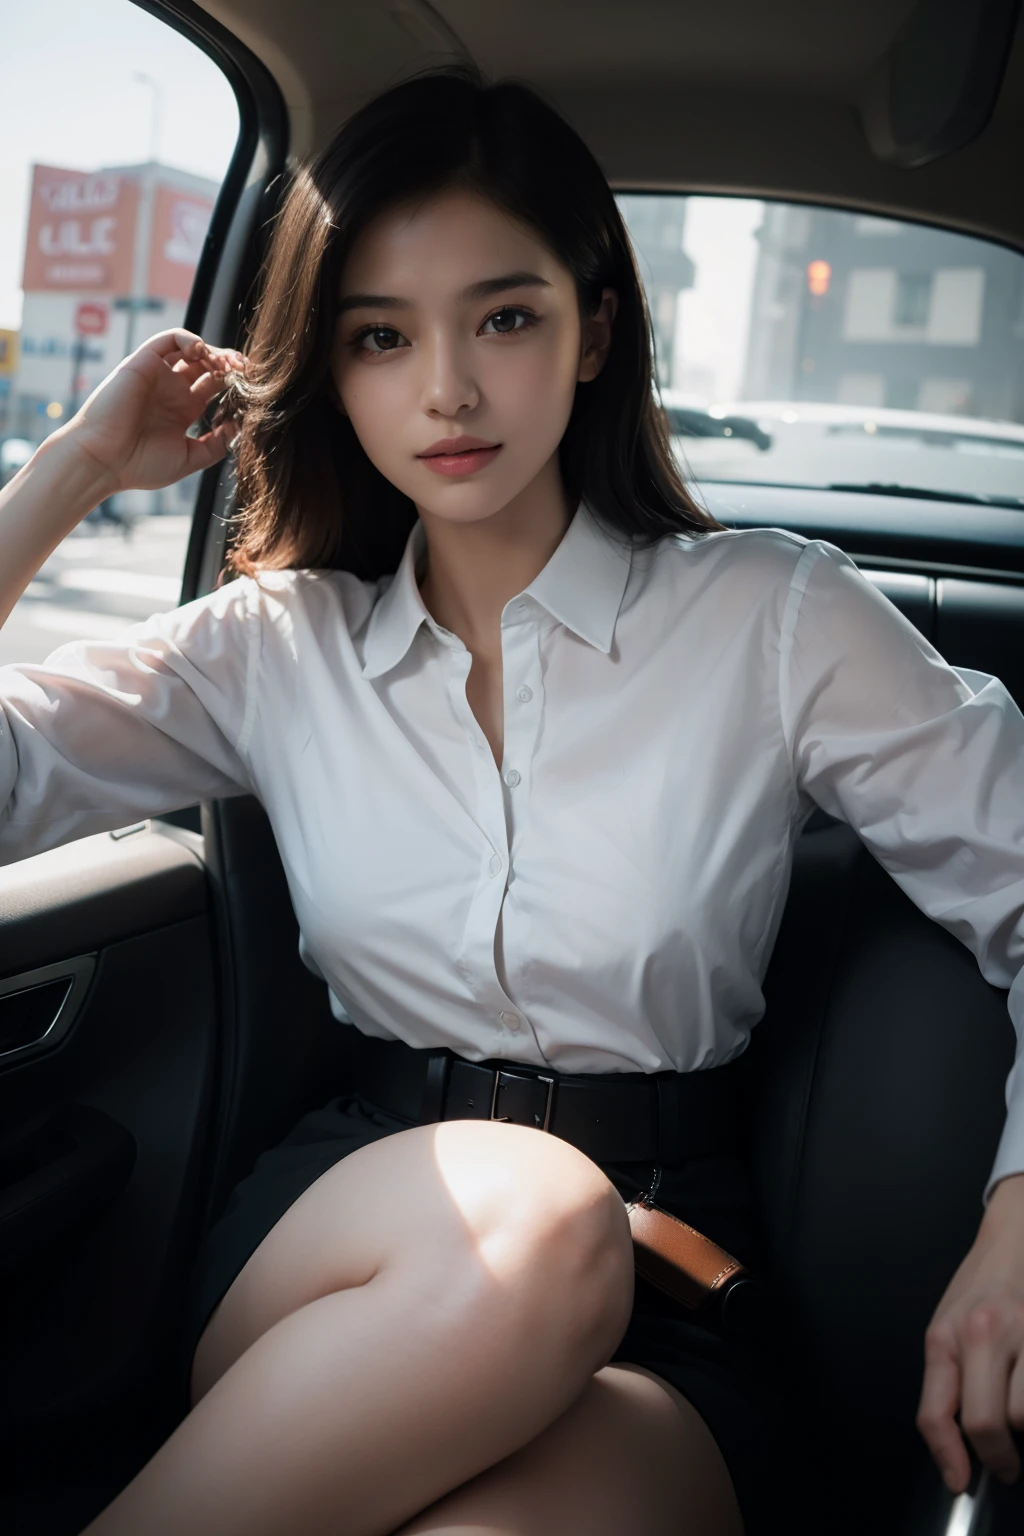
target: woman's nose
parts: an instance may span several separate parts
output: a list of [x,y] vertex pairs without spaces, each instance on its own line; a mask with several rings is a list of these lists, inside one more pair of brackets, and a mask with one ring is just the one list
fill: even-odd
[[479,390],[465,348],[450,337],[436,337],[425,344],[422,355],[424,368],[423,403],[425,408],[438,414],[453,417],[461,410],[474,407],[479,401]]

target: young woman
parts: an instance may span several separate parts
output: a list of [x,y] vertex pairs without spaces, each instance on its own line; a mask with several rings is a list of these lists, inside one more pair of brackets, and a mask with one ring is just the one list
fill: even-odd
[[[181,1351],[191,1410],[158,1453],[87,1530],[97,1536],[443,1533],[737,1536],[773,1526],[802,1442],[766,1355],[730,1343],[636,1281],[624,1200],[663,1168],[659,1200],[755,1266],[758,1258],[734,1070],[764,1003],[759,989],[784,904],[793,841],[816,802],[849,819],[933,916],[984,892],[984,915],[959,927],[996,982],[1019,969],[1024,722],[997,681],[950,669],[836,547],[774,530],[728,531],[699,509],[677,476],[653,394],[649,322],[631,249],[606,180],[578,136],[529,89],[451,69],[409,80],[358,111],[291,188],[275,232],[247,357],[168,331],[128,357],[2,493],[3,619],[60,538],[105,495],[169,483],[236,450],[241,513],[229,562],[237,579],[108,643],[70,644],[39,666],[0,671],[1,850],[6,860],[205,798],[256,793],[274,825],[310,966],[327,979],[339,1026],[352,1030],[354,1082],[257,1161],[207,1238],[190,1285]],[[952,1487],[966,1485],[968,1456],[953,1414],[990,1466],[1016,1472],[1010,1428],[1024,1420],[1021,1114],[1011,1111],[978,1237],[930,1328],[921,1426]],[[219,424],[196,439],[184,431],[221,394]]]

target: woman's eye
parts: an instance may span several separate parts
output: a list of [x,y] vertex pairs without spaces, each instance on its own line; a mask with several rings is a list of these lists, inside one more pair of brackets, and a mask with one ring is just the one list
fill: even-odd
[[[497,334],[510,334],[517,330],[525,330],[532,324],[536,323],[534,318],[527,310],[516,307],[508,307],[493,314],[484,322],[485,326],[494,322]],[[524,322],[520,327],[515,324],[516,318],[521,318]]]
[[[359,333],[354,339],[354,343],[358,349],[374,352],[383,352],[395,349],[395,339],[401,339],[399,333],[391,327],[375,326]],[[372,347],[366,347],[365,343],[371,340],[376,344]]]

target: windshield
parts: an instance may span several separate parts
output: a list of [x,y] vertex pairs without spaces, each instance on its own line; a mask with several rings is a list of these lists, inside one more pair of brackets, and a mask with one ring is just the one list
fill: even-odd
[[689,479],[914,493],[1024,508],[1024,255],[993,243],[931,227],[834,209],[740,198],[630,193],[616,197],[635,247],[651,310],[658,379],[678,458]]

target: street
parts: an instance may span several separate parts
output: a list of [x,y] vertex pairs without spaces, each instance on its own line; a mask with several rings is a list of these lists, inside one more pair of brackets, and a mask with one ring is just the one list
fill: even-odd
[[42,662],[59,645],[75,639],[110,639],[135,622],[177,606],[191,518],[185,515],[139,517],[129,538],[116,525],[85,523],[73,530],[43,566],[0,631],[0,665]]

